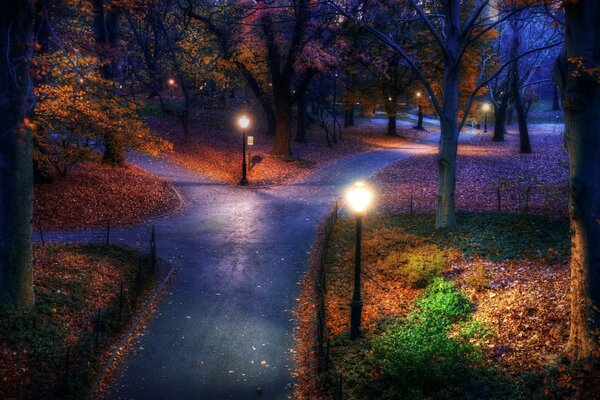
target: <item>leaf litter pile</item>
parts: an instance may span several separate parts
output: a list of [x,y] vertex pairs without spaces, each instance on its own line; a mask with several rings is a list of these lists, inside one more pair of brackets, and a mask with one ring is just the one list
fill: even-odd
[[181,206],[181,199],[173,187],[169,182],[132,165],[114,168],[106,165],[87,163],[76,167],[65,177],[57,177],[50,183],[40,183],[35,185],[34,210],[34,221],[36,229],[56,231],[71,230],[106,226],[108,219],[112,226],[135,224],[173,211]]
[[[330,365],[334,372],[319,375],[315,344],[316,286],[317,274],[313,270],[305,279],[299,300],[296,339],[297,380],[296,397],[302,399],[337,396],[336,373],[344,377],[343,397],[361,399],[374,395],[384,376],[374,356],[373,343],[384,334],[391,321],[407,317],[429,279],[436,274],[454,282],[457,289],[466,295],[473,305],[472,321],[485,327],[486,337],[476,342],[485,357],[485,363],[495,371],[495,384],[512,388],[518,392],[525,386],[545,398],[577,397],[592,398],[599,389],[560,362],[568,336],[569,244],[566,216],[567,194],[563,192],[568,173],[561,134],[534,129],[532,135],[533,155],[518,154],[518,137],[512,131],[504,143],[493,143],[479,138],[459,147],[457,190],[459,228],[451,233],[434,230],[435,191],[437,175],[434,152],[404,160],[384,170],[374,180],[373,185],[381,197],[373,214],[365,218],[363,238],[362,283],[364,340],[353,342],[348,339],[351,296],[353,290],[354,224],[346,218],[336,224],[326,265],[327,272],[325,297],[326,335],[331,342]],[[505,201],[497,213],[497,192],[498,186]],[[526,208],[522,189],[532,187]],[[410,206],[406,193],[413,194],[413,214],[409,214]]]
[[[261,126],[248,129],[248,134],[254,138],[254,144],[247,147],[248,179],[253,187],[260,186],[272,186],[292,183],[301,179],[321,168],[325,167],[337,159],[354,154],[386,147],[394,147],[407,143],[407,139],[415,134],[412,129],[397,129],[400,136],[390,137],[385,135],[385,125],[373,125],[368,120],[359,122],[356,126],[343,129],[342,138],[337,138],[337,142],[328,147],[323,131],[315,125],[307,130],[307,143],[298,143],[292,140],[293,159],[287,160],[270,155],[274,138],[263,134]],[[149,123],[155,131],[160,132],[169,140],[173,142],[175,151],[169,155],[175,162],[212,179],[230,184],[237,184],[241,177],[242,149],[242,135],[240,128],[230,123],[226,125],[213,123],[204,125],[196,124],[192,126],[190,138],[186,139],[182,137],[181,128],[176,121],[163,117],[151,119]]]

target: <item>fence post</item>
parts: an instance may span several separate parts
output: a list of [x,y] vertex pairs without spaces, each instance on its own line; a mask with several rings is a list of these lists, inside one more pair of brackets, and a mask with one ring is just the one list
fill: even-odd
[[71,350],[69,346],[67,349],[65,364],[65,368],[64,387],[64,392],[67,393],[69,389],[69,382],[71,355]]
[[413,212],[413,197],[414,196],[410,195],[410,213],[412,216]]
[[151,271],[154,272],[156,267],[156,260],[157,256],[156,251],[156,239],[155,226],[153,225],[152,227],[150,244],[151,266]]
[[138,262],[138,268],[136,272],[136,287],[138,294],[141,292],[142,288],[142,270],[143,262],[143,258],[140,254]]
[[330,352],[330,338],[327,338],[326,348],[325,359],[325,371],[327,371],[329,370]]
[[106,240],[106,245],[109,245],[110,241],[110,219],[111,218],[107,219],[107,223]]
[[37,225],[40,237],[40,238],[42,245],[45,245],[45,241],[44,239],[43,232],[40,221],[39,222],[39,218],[37,221]]
[[530,194],[531,190],[531,186],[528,186],[526,190],[525,205],[525,212],[528,212],[529,210]]
[[120,284],[119,303],[119,318],[122,319],[123,300],[123,286],[124,284],[122,280],[121,280]]
[[98,307],[97,314],[95,328],[95,342],[96,346],[99,346],[99,340],[100,322],[100,310]]
[[501,212],[501,196],[500,187],[498,187],[497,190],[497,211],[500,212]]

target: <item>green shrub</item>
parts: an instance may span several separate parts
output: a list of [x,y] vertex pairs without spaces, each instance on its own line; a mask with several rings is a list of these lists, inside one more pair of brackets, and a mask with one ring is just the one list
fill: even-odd
[[410,388],[427,391],[448,383],[458,378],[469,367],[482,361],[482,352],[469,342],[470,334],[476,334],[464,329],[457,335],[451,335],[452,328],[460,321],[472,316],[472,306],[464,294],[456,290],[453,283],[436,277],[415,303],[415,309],[405,320],[392,325],[383,336],[375,340],[374,346],[379,366],[384,375],[406,390]]
[[441,250],[435,245],[428,244],[423,246],[404,248],[392,251],[380,262],[380,266],[387,270],[391,271],[395,274],[400,276],[406,286],[416,288],[425,288],[435,277],[440,275],[446,267],[447,263],[447,256],[445,251]]

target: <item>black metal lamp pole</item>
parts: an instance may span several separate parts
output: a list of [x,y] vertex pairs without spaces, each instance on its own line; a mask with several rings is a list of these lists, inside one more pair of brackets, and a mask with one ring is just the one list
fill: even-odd
[[355,255],[355,267],[354,292],[351,304],[351,339],[354,340],[361,337],[361,332],[360,332],[362,308],[363,304],[361,298],[361,248],[362,224],[363,214],[359,211],[356,215],[356,232]]
[[488,132],[487,131],[487,118],[488,112],[486,111],[484,115],[484,133]]
[[247,174],[246,152],[246,130],[247,129],[243,128],[243,150],[242,171],[242,177],[240,183],[240,185],[248,185]]

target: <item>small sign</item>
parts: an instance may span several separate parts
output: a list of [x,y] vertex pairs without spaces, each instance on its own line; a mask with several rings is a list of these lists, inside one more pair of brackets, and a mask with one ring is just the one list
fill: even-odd
[[250,147],[251,146],[254,144],[254,137],[252,136],[248,136],[247,139],[247,143]]

